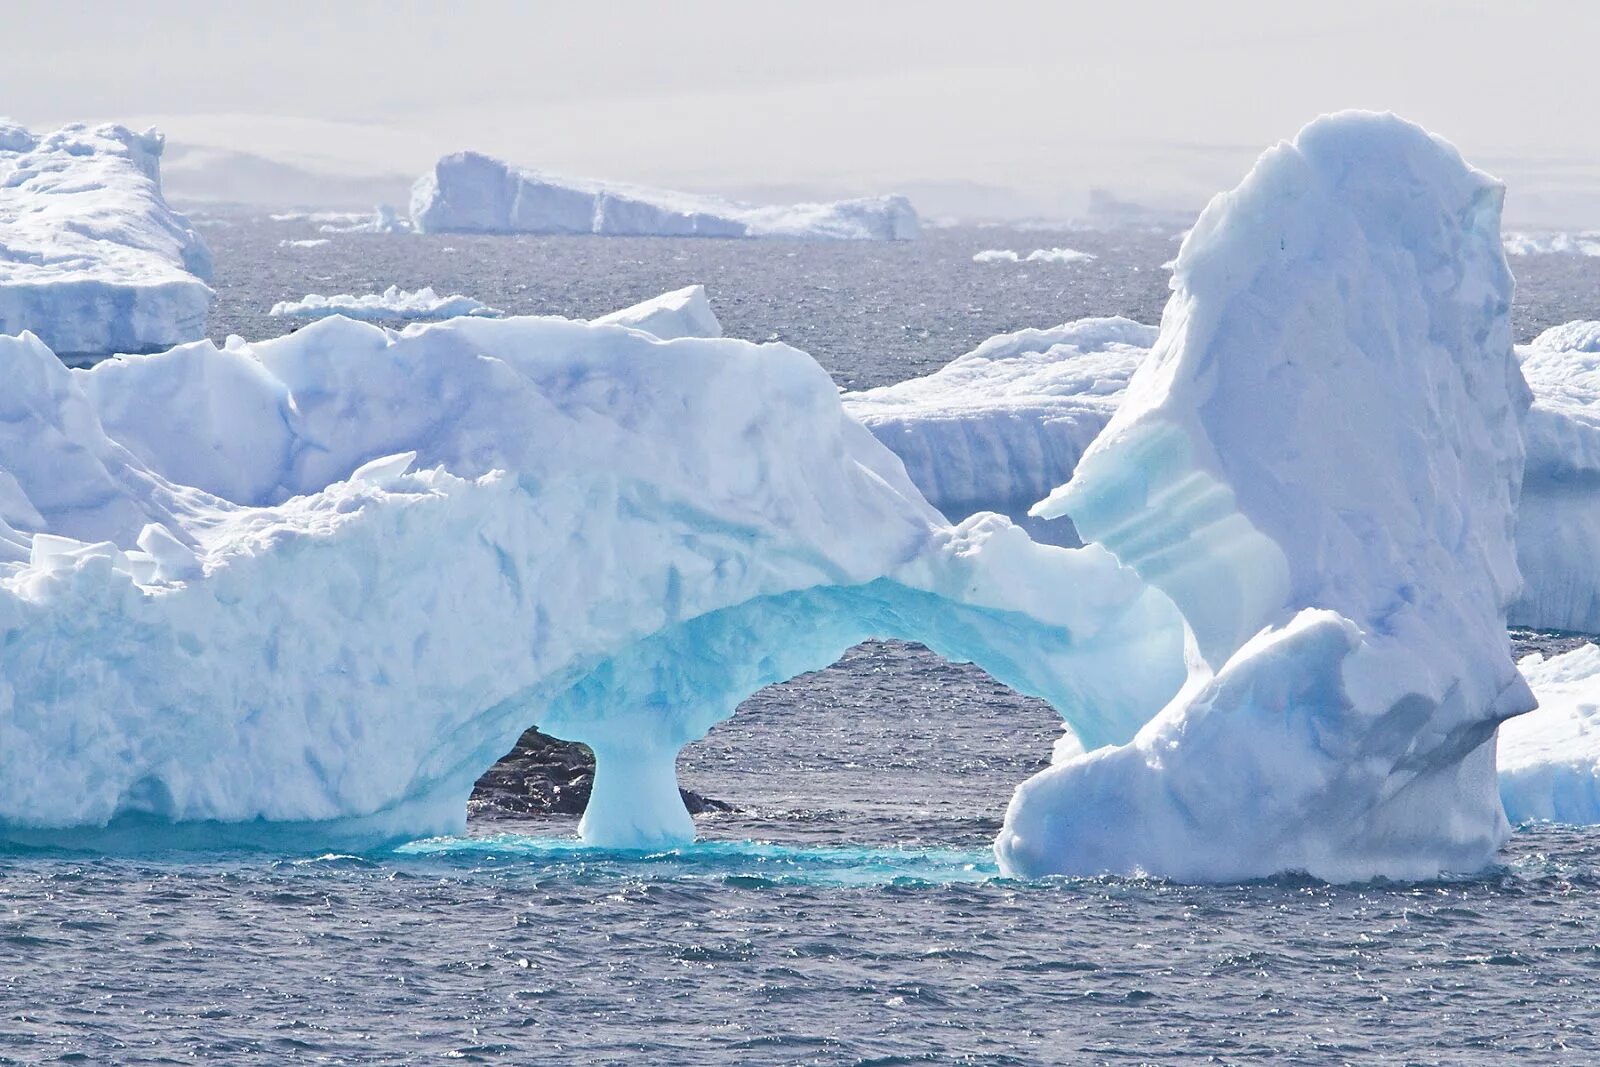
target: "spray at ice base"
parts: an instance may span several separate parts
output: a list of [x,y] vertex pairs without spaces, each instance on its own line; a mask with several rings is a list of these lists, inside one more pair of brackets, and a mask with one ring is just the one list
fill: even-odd
[[1530,400],[1511,351],[1510,280],[1499,241],[1500,185],[1465,165],[1452,147],[1391,116],[1349,113],[1322,119],[1264,155],[1239,188],[1212,201],[1180,252],[1160,338],[1110,425],[1081,460],[1073,480],[1037,507],[1041,515],[1069,515],[1086,541],[1101,543],[1175,601],[1189,623],[1194,659],[1190,684],[1132,742],[1053,765],[1018,789],[996,848],[1007,870],[1028,874],[1139,870],[1186,879],[1240,878],[1298,869],[1329,879],[1427,875],[1482,866],[1508,833],[1497,795],[1493,740],[1498,722],[1532,707],[1532,696],[1510,659],[1504,615],[1519,586],[1512,535],[1523,456],[1519,421]]

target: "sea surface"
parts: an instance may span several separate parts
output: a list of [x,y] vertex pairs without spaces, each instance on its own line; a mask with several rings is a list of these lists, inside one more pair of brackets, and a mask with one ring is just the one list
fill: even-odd
[[[1554,827],[1520,829],[1491,870],[1424,884],[1332,886],[1297,877],[1200,888],[1139,879],[1005,880],[988,849],[1013,787],[1045,761],[1058,727],[1051,709],[911,644],[866,643],[829,669],[759,693],[682,757],[683,784],[737,807],[698,819],[702,844],[648,857],[582,849],[571,818],[479,820],[465,839],[424,841],[384,855],[167,854],[127,860],[26,852],[0,856],[0,1062],[161,1063],[851,1064],[1258,1063],[1590,1063],[1600,1056],[1600,832]],[[862,388],[929,372],[994,333],[1103,313],[1157,321],[1177,243],[1172,233],[943,230],[906,245],[653,239],[334,235],[326,247],[284,247],[280,241],[318,237],[314,223],[222,215],[202,224],[219,261],[214,336],[270,337],[294,324],[265,314],[278,299],[429,284],[514,312],[592,316],[691,282],[704,282],[730,336],[788,342],[813,353],[844,387]],[[1548,255],[1516,260],[1518,339],[1570,318],[1600,316],[1600,260]],[[1096,253],[1088,264],[972,263],[980,249],[1065,247]]]

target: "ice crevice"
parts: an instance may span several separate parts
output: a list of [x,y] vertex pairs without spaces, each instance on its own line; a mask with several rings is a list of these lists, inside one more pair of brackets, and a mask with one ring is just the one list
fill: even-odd
[[[716,338],[702,290],[686,289],[605,321],[465,318],[395,331],[332,316],[279,339],[218,349],[207,341],[69,372],[36,337],[0,338],[0,366],[15,383],[0,406],[0,835],[18,841],[296,840],[302,847],[370,847],[463,828],[471,784],[530,724],[595,749],[597,778],[581,833],[594,844],[658,849],[693,837],[674,782],[676,754],[762,687],[822,667],[868,636],[912,639],[1054,706],[1077,739],[1015,793],[995,850],[1010,875],[1137,873],[1211,881],[1304,871],[1323,878],[1422,877],[1482,866],[1508,832],[1494,783],[1496,727],[1533,704],[1505,639],[1506,612],[1520,586],[1513,538],[1529,395],[1510,343],[1510,285],[1498,230],[1500,187],[1427,132],[1391,116],[1345,112],[1268,151],[1236,190],[1217,197],[1183,243],[1160,333],[1112,319],[1053,338],[1086,351],[1150,347],[1104,431],[1083,437],[1074,475],[1032,508],[1035,524],[1070,522],[1088,547],[1046,546],[1001,514],[948,523],[810,357],[787,346]],[[951,482],[982,489],[980,466]]]

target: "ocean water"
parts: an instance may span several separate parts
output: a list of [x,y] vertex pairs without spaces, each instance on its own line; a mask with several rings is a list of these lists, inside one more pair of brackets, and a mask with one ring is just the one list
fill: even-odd
[[[1051,709],[912,645],[870,642],[828,669],[761,692],[682,757],[683,784],[738,809],[699,818],[701,845],[653,857],[582,849],[571,818],[476,820],[467,836],[365,857],[167,854],[126,860],[28,852],[0,856],[0,1063],[388,1063],[417,1062],[742,1064],[1343,1063],[1596,1062],[1600,1053],[1600,832],[1552,827],[1519,830],[1493,869],[1433,883],[1330,886],[1297,877],[1205,888],[1134,879],[1006,881],[987,849],[1013,787],[1046,759],[1058,727]],[[323,248],[282,248],[279,241],[313,236],[312,225],[233,217],[206,225],[219,265],[216,335],[270,336],[292,325],[264,315],[271,303],[313,292],[367,292],[394,283],[468,293],[509,311],[593,315],[689,282],[704,281],[730,335],[785,340],[814,353],[844,386],[863,387],[928,372],[992,333],[1098,313],[1157,319],[1176,242],[1167,234],[937,231],[915,245],[861,245],[686,240],[336,236]],[[1540,256],[1519,262],[1518,336],[1569,318],[1600,315],[1600,261]],[[1063,246],[1097,253],[1092,264],[972,264],[976,250]]]

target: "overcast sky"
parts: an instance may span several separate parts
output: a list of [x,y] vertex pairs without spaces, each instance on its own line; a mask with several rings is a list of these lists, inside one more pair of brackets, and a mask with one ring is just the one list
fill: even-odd
[[874,192],[961,182],[1015,191],[1017,201],[1046,212],[1099,185],[1147,200],[1197,199],[1235,180],[1259,150],[1322,112],[1351,106],[1395,110],[1450,138],[1476,163],[1511,180],[1513,203],[1600,186],[1600,79],[1593,56],[1600,36],[1600,4],[1583,0],[1295,3],[1272,0],[1173,3],[811,2],[712,1],[527,3],[189,2],[85,3],[0,0],[0,22],[12,44],[0,72],[0,111],[36,129],[82,119],[161,125],[174,143],[225,146],[345,174],[420,173],[437,155],[468,146],[553,171],[708,190],[790,187]]

